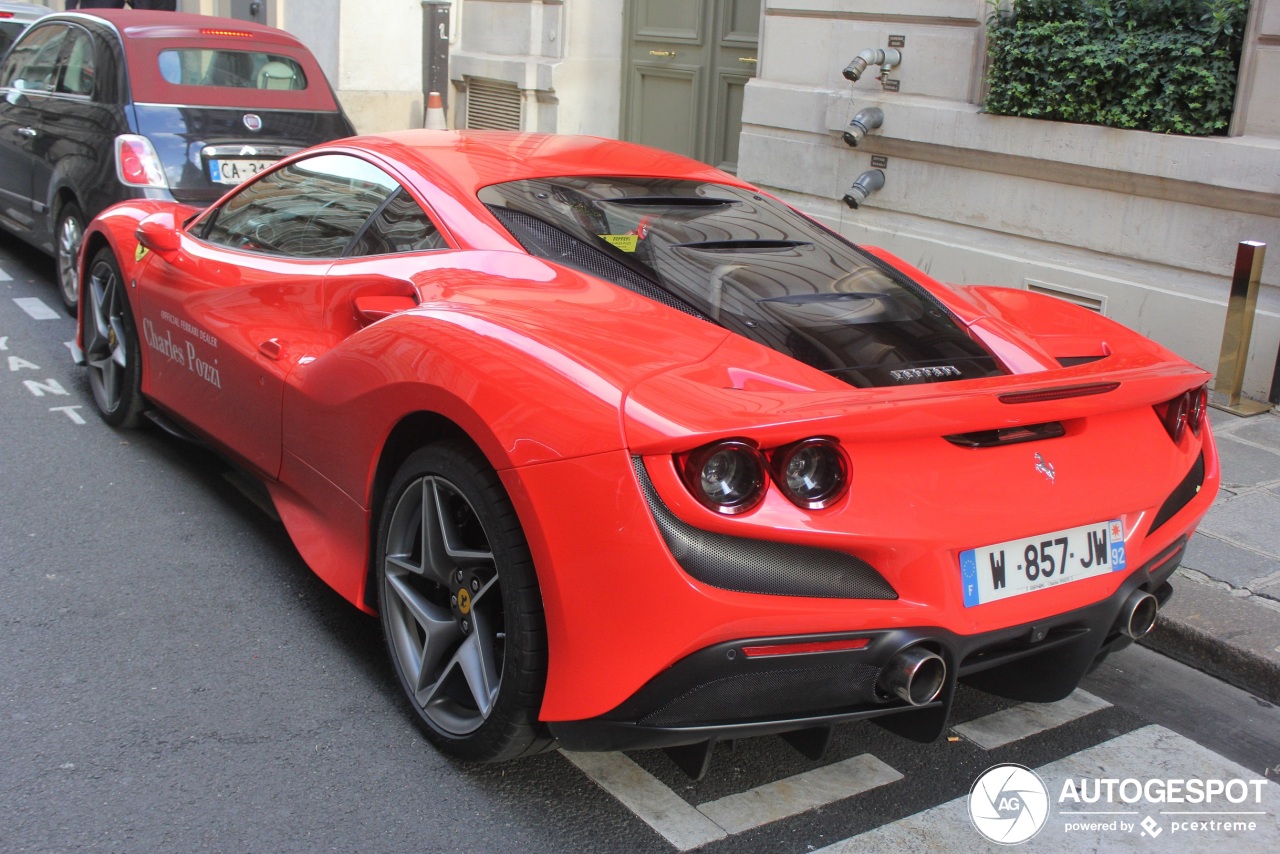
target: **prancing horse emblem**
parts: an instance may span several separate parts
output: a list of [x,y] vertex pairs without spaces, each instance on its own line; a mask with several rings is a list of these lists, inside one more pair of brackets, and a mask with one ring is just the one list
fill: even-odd
[[1046,476],[1051,483],[1055,483],[1055,469],[1052,463],[1048,462],[1040,453],[1035,453],[1035,470]]

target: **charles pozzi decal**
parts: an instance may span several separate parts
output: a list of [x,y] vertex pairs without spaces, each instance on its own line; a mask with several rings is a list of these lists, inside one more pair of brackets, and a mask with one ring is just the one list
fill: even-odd
[[203,380],[216,388],[221,389],[220,375],[216,357],[203,356],[196,342],[215,350],[218,346],[218,339],[210,333],[165,311],[161,311],[161,319],[191,337],[180,337],[175,341],[173,329],[157,330],[149,317],[143,321],[143,333],[147,346],[177,365],[184,366]]

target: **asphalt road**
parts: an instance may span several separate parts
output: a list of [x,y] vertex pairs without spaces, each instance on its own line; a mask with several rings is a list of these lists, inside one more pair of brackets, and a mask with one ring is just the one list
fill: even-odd
[[[669,852],[702,844],[707,852],[806,852],[872,832],[849,845],[876,851],[878,833],[915,831],[899,821],[966,795],[983,769],[1007,761],[1035,768],[1102,755],[1120,763],[1121,743],[1170,745],[1177,772],[1187,777],[1231,773],[1261,779],[1280,778],[1280,710],[1143,649],[1115,656],[1084,686],[1097,705],[1004,746],[985,747],[965,735],[923,746],[904,741],[867,722],[842,727],[823,761],[809,761],[776,737],[721,745],[708,777],[692,783],[659,751],[609,759],[626,779],[619,783],[586,773],[560,752],[497,768],[462,766],[436,754],[413,727],[383,650],[377,621],[354,610],[308,571],[282,529],[234,486],[221,459],[150,429],[119,433],[96,418],[84,373],[69,360],[74,325],[56,301],[50,260],[0,235],[0,851],[190,851]],[[787,788],[811,793],[816,774],[869,754],[898,775],[867,790],[802,812],[785,805]],[[736,831],[723,818],[707,837],[681,836],[671,815],[699,817],[762,786],[747,802],[763,822]],[[1277,786],[1270,782],[1260,830],[1233,840],[1237,851],[1276,849]],[[962,688],[953,722],[984,721],[1015,704]],[[972,826],[939,817],[940,842],[973,851],[980,841]],[[1180,839],[1178,850],[1217,850],[1220,838]],[[675,799],[655,813],[643,790]],[[1091,846],[1137,842],[1136,832]]]

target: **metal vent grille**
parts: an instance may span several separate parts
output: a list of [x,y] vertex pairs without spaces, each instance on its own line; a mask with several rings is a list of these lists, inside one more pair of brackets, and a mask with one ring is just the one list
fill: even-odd
[[522,99],[520,91],[515,84],[505,81],[467,77],[467,90],[466,127],[470,129],[509,130],[517,131],[521,129],[521,115]]
[[1101,314],[1105,314],[1106,304],[1106,297],[1064,287],[1027,279],[1025,283],[1028,290],[1040,294],[1056,297]]

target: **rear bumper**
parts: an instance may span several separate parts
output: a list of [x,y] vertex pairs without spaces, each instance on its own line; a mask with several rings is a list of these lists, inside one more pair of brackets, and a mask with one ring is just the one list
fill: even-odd
[[[1099,658],[1132,643],[1118,628],[1125,602],[1137,589],[1153,593],[1163,605],[1172,592],[1167,580],[1181,561],[1187,538],[1183,537],[1128,577],[1112,595],[1094,605],[1038,621],[966,637],[938,627],[893,628],[845,633],[750,638],[711,645],[684,658],[654,678],[614,710],[594,719],[550,722],[551,731],[567,750],[605,751],[679,746],[711,741],[829,727],[839,723],[876,718],[901,734],[928,742],[945,732],[952,697],[959,681],[997,695],[1025,701],[1050,702],[1067,696]],[[938,699],[917,707],[888,696],[876,686],[880,676],[896,653],[916,645],[940,655],[947,664],[947,678]],[[846,651],[752,657],[743,654],[743,647],[854,639],[867,639],[866,647]]]

